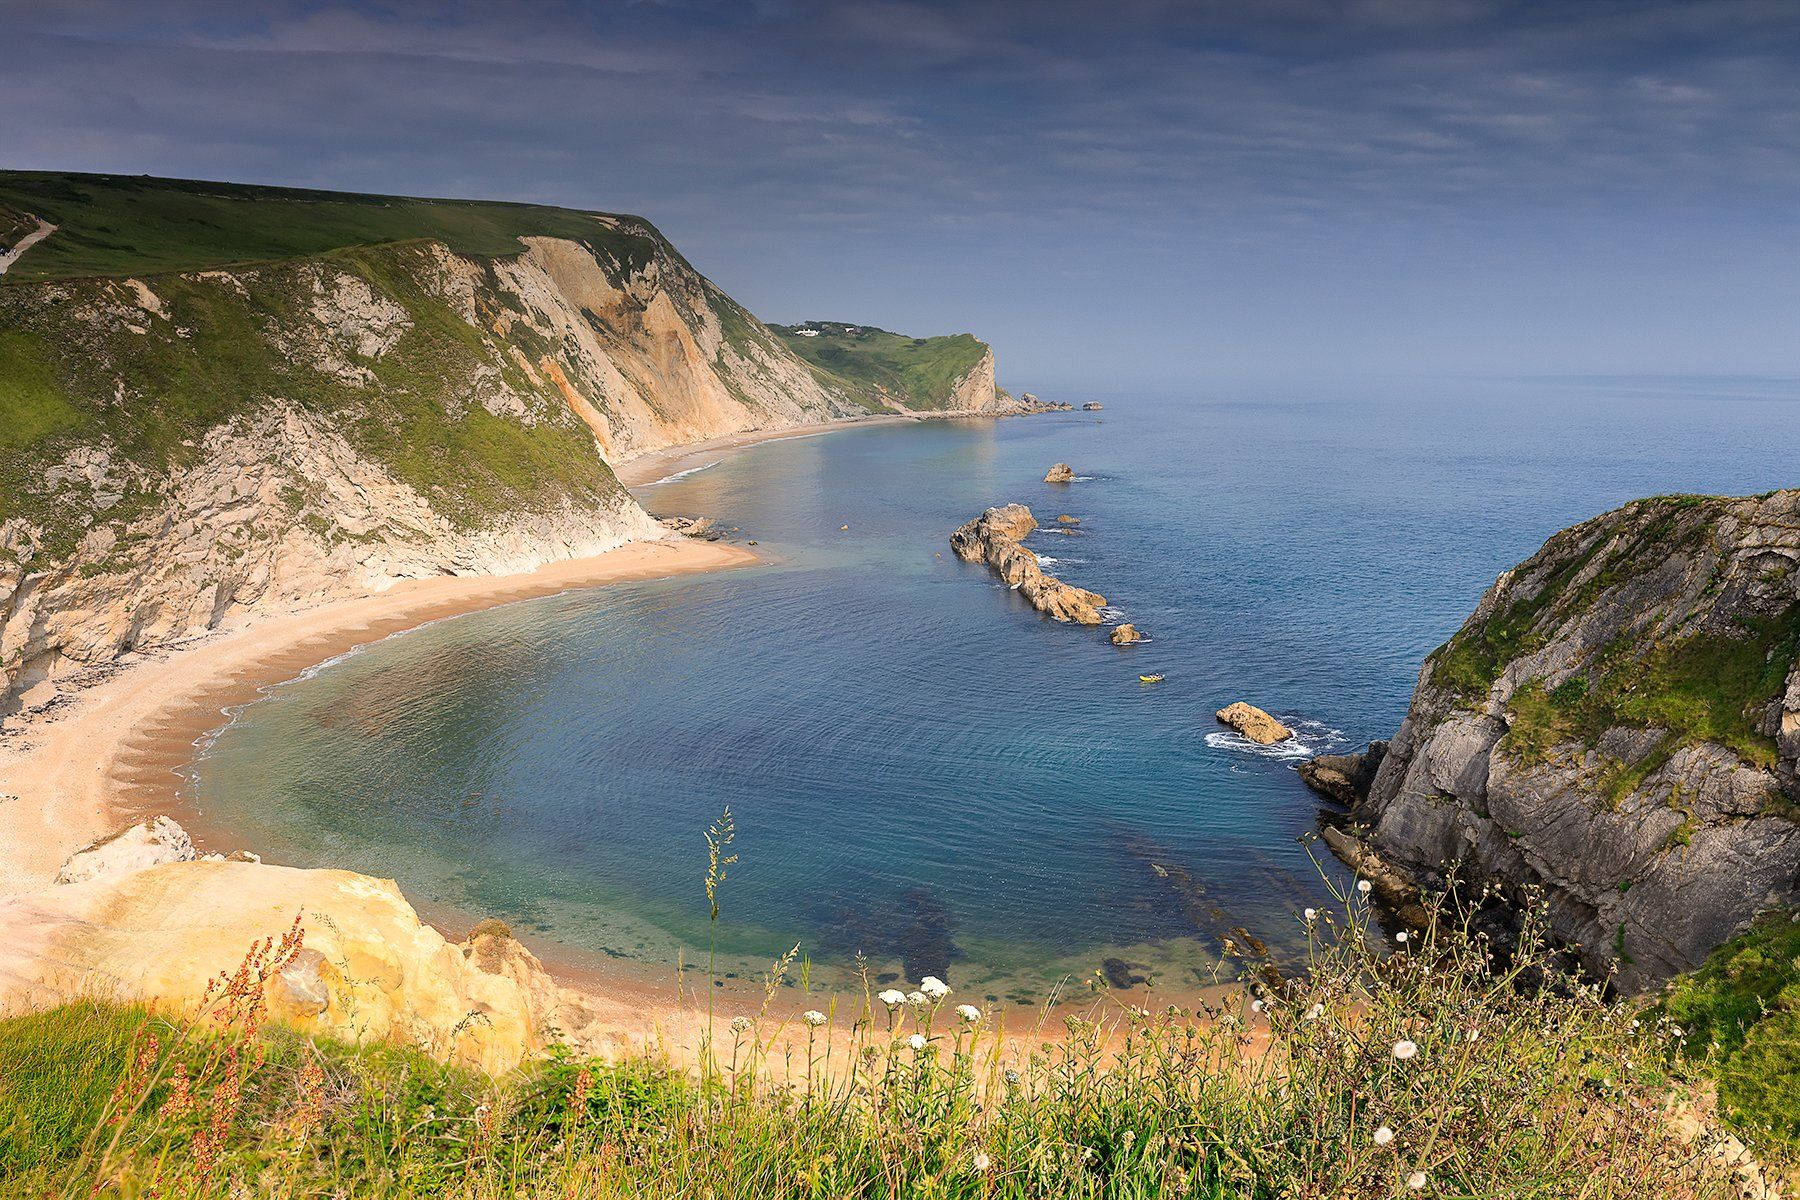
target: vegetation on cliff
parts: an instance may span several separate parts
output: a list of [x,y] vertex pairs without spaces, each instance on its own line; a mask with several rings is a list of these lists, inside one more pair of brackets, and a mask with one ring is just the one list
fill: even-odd
[[1717,1080],[1720,1111],[1749,1136],[1800,1150],[1800,912],[1767,913],[1751,930],[1720,947],[1700,969],[1675,980],[1661,1001],[1661,1009],[1683,1030],[1684,1054]]
[[981,368],[990,351],[988,346],[968,333],[916,339],[873,327],[825,321],[812,321],[793,326],[768,326],[793,351],[817,369],[862,391],[871,401],[926,411],[949,408],[960,384]]
[[[206,1196],[226,1194],[505,1197],[529,1195],[800,1197],[1338,1197],[1344,1195],[1738,1196],[1738,1180],[1717,1155],[1717,1135],[1679,1130],[1667,1108],[1685,1089],[1665,1072],[1673,1030],[1548,975],[1536,939],[1502,965],[1456,922],[1416,931],[1395,950],[1380,949],[1363,897],[1353,891],[1335,911],[1310,915],[1311,969],[1279,988],[1251,978],[1197,1010],[1136,1007],[1137,998],[1097,994],[1091,1014],[1053,1035],[1032,1020],[966,1006],[934,979],[911,994],[866,992],[791,1021],[772,1013],[719,1023],[698,1073],[649,1055],[608,1063],[555,1054],[501,1080],[448,1068],[402,1050],[303,1040],[260,1021],[258,976],[231,976],[199,1019],[175,1022],[140,1010],[88,1003],[0,1022],[0,1168],[23,1194]],[[780,995],[791,957],[771,969],[769,995]]]

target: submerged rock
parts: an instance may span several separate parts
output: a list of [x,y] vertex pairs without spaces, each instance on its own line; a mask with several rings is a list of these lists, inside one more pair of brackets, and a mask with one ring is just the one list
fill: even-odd
[[1066,483],[1073,482],[1075,478],[1075,472],[1069,464],[1058,462],[1051,467],[1044,478],[1045,483]]
[[1099,411],[1103,409],[1103,404],[1099,402],[1087,402],[1082,405],[1082,411]]
[[1267,745],[1290,739],[1294,736],[1293,731],[1265,711],[1240,700],[1215,713],[1217,720],[1231,727],[1254,743]]
[[1036,555],[1019,543],[1039,526],[1027,506],[1017,503],[991,509],[955,530],[949,542],[960,559],[987,563],[1008,585],[1016,589],[1034,608],[1059,621],[1098,626],[1103,621],[1099,609],[1107,603],[1104,596],[1070,585],[1042,571]]
[[661,518],[661,524],[673,532],[679,535],[700,540],[713,541],[719,540],[723,534],[712,517],[698,517],[673,516]]
[[1059,514],[1056,519],[1059,524],[1073,526],[1081,524],[1081,519],[1068,514]]
[[1132,623],[1123,623],[1113,628],[1109,635],[1111,643],[1116,646],[1122,646],[1136,643],[1142,640],[1142,636]]

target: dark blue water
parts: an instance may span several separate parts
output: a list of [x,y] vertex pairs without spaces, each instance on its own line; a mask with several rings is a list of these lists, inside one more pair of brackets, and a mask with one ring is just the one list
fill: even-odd
[[[197,806],[274,860],[390,874],[423,903],[502,917],[571,948],[654,964],[694,955],[706,942],[703,831],[728,803],[737,819],[740,860],[723,888],[722,952],[736,970],[800,942],[823,970],[849,967],[860,950],[879,971],[946,972],[962,985],[1023,996],[1115,955],[1176,983],[1198,982],[1222,935],[1238,925],[1283,946],[1323,886],[1303,844],[1318,810],[1292,770],[1294,757],[1392,734],[1424,655],[1456,629],[1487,584],[1559,528],[1639,495],[1674,491],[1751,492],[1800,483],[1800,387],[1789,381],[1599,381],[1410,383],[1403,394],[1202,393],[1174,402],[1115,400],[1101,413],[864,429],[762,445],[640,494],[653,512],[709,514],[759,540],[772,564],[755,570],[563,595],[455,619],[387,641],[273,692],[217,737],[198,771]],[[1014,500],[1082,518],[1079,535],[1033,538],[1050,571],[1100,592],[1153,640],[1118,650],[1098,631],[1046,622],[979,567],[954,560],[946,535],[986,505]],[[1219,732],[1213,710],[1243,698],[1301,728],[1302,745],[1269,754]],[[1054,460],[1073,463],[1084,480],[1062,488],[1039,481]]]

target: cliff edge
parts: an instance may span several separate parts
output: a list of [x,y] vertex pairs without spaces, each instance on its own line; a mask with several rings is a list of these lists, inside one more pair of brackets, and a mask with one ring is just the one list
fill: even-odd
[[1527,561],[1500,576],[1461,630],[1426,661],[1406,717],[1350,820],[1372,850],[1417,878],[1436,876],[1454,863],[1463,877],[1517,894],[1522,885],[1542,886],[1554,931],[1599,972],[1615,971],[1619,986],[1636,990],[1694,966],[1763,911],[1800,902],[1800,515],[1800,489],[1747,498],[1668,496],[1639,501],[1558,533]]

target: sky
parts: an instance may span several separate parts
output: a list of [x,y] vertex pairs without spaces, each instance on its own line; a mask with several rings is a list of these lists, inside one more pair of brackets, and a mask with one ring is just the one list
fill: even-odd
[[995,345],[1003,384],[1054,394],[1167,393],[1206,382],[1456,374],[1800,374],[1800,4],[1790,0],[1552,0],[1106,0],[860,0],[302,2],[298,0],[0,0],[0,166],[138,173],[357,190],[539,201],[646,215],[703,271],[765,320],[846,319],[918,334],[972,331]]

